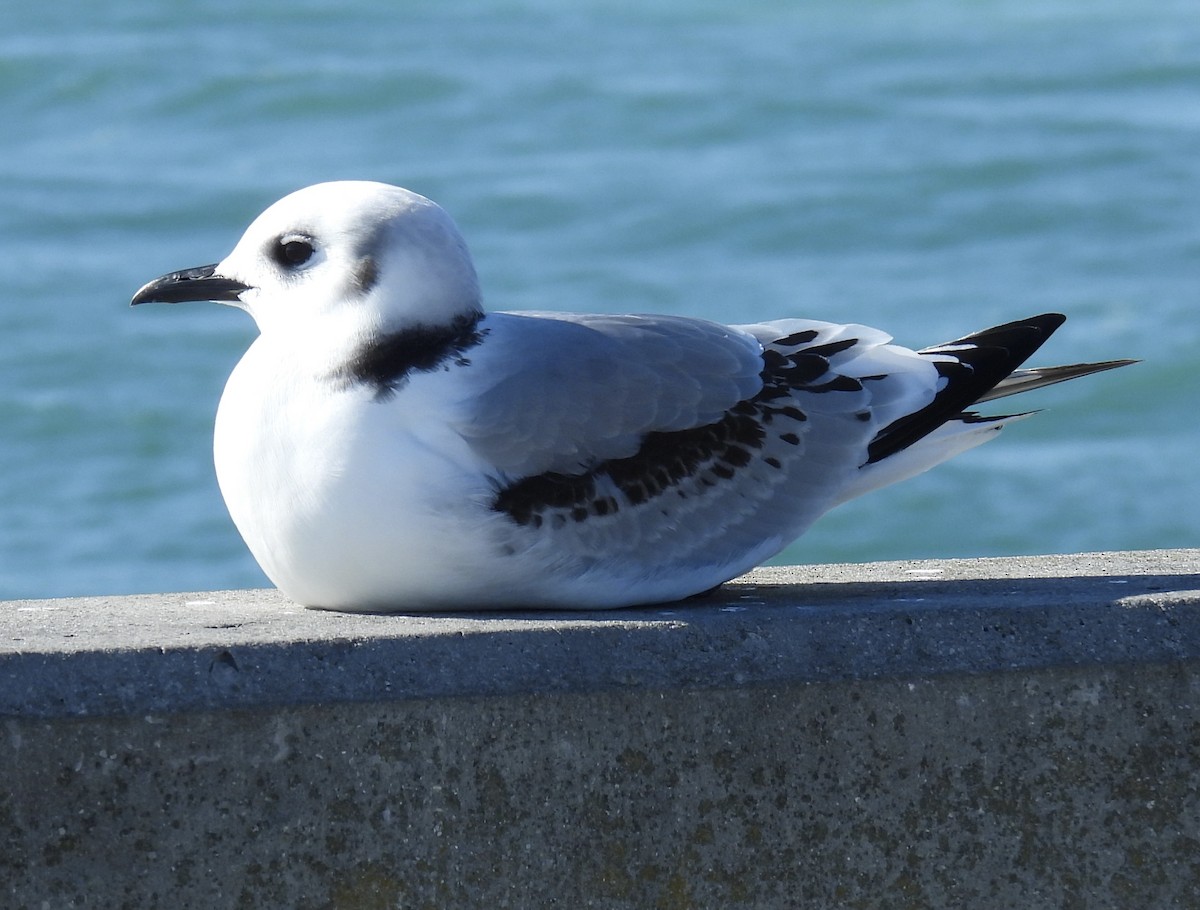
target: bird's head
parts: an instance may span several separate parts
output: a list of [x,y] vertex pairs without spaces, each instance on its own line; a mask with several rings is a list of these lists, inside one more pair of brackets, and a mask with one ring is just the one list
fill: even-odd
[[454,222],[438,205],[419,195],[392,185],[362,181],[343,181],[314,185],[290,194],[269,207],[250,225],[231,253],[219,263],[170,273],[143,286],[134,296],[131,303],[213,301],[236,305],[252,314],[264,336],[298,332],[316,336],[400,331],[413,326],[440,326],[480,311],[479,283],[468,250]]

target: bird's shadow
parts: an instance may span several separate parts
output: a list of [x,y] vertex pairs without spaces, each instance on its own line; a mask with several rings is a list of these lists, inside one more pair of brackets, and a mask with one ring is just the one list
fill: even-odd
[[535,609],[375,612],[367,616],[445,618],[500,625],[516,620],[551,623],[578,622],[622,624],[669,621],[680,622],[714,621],[731,613],[826,612],[894,611],[901,606],[907,611],[973,609],[1119,606],[1130,609],[1151,607],[1164,608],[1175,602],[1200,602],[1200,574],[1190,573],[1138,574],[968,579],[919,579],[852,581],[751,582],[736,580],[683,600],[651,605],[604,610]]

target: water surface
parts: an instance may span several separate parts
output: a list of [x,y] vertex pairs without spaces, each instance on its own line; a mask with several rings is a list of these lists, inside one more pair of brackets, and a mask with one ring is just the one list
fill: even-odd
[[1200,20],[1191,4],[954,2],[678,3],[479,2],[469,17],[438,3],[155,3],[133,0],[113,9],[26,4],[9,12],[0,43],[0,242],[5,262],[0,330],[0,598],[265,585],[225,513],[211,470],[211,420],[225,378],[255,332],[244,314],[209,306],[128,309],[130,293],[161,272],[221,259],[253,216],[284,192],[324,179],[367,178],[399,183],[437,199],[455,215],[474,250],[491,308],[676,312],[735,322],[796,315],[878,324],[915,347],[1042,310],[1064,311],[1071,321],[1039,356],[1049,362],[1139,356],[1144,364],[1038,394],[1044,414],[952,464],[834,512],[780,558],[787,563],[1200,545],[1196,302],[1200,276]]

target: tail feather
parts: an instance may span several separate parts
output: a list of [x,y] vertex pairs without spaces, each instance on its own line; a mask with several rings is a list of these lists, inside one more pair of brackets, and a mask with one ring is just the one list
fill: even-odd
[[997,416],[985,416],[968,412],[951,419],[910,446],[882,461],[863,465],[853,480],[840,493],[838,503],[845,502],[872,491],[912,477],[991,439],[1006,426],[1033,415],[1035,411]]
[[1077,364],[1060,366],[1017,370],[1004,379],[991,390],[978,398],[976,402],[984,402],[1044,387],[1072,379],[1136,363],[1140,361],[1129,359]]

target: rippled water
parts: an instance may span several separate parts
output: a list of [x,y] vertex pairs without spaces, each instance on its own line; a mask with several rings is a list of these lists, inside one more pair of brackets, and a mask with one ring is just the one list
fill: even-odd
[[0,598],[264,585],[224,512],[210,464],[211,419],[226,375],[254,334],[243,314],[207,306],[128,310],[130,292],[162,271],[219,260],[264,205],[306,183],[345,177],[395,181],[437,199],[455,215],[475,252],[490,307],[681,312],[734,322],[797,314],[875,324],[918,346],[1040,310],[1062,310],[1072,319],[1040,356],[1050,362],[1140,356],[1143,365],[1039,394],[1047,413],[951,465],[833,513],[782,558],[797,562],[1200,545],[1196,301],[1200,286],[1200,25],[1192,3],[954,2],[678,3],[477,3],[465,18],[461,6],[372,2],[134,3],[115,5],[26,4],[7,13],[0,50],[0,243],[5,263],[0,328]]

